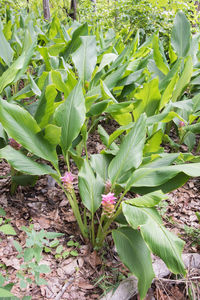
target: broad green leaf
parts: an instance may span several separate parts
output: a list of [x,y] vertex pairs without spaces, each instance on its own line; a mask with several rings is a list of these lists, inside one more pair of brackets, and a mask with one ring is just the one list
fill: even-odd
[[101,90],[101,94],[103,99],[111,99],[115,102],[117,103],[117,101],[107,87],[105,83],[101,80],[100,79]]
[[72,53],[72,59],[76,68],[78,71],[79,77],[83,82],[88,81],[90,81],[93,72],[96,65],[97,59],[96,41],[96,37],[94,36],[82,36],[80,37],[81,43],[80,47],[76,50],[76,51]]
[[144,299],[149,288],[155,275],[153,270],[150,252],[143,239],[141,235],[138,231],[126,226],[112,231],[113,238],[120,258],[122,261],[128,268],[138,279],[138,288],[141,299]]
[[162,142],[163,133],[161,129],[159,130],[149,139],[147,141],[144,148],[144,153],[148,153],[157,152],[160,148],[160,146]]
[[163,109],[170,100],[171,100],[174,89],[179,78],[178,71],[176,72],[178,73],[175,73],[174,77],[173,77],[168,85],[164,91],[162,95],[159,107],[159,110]]
[[159,46],[159,37],[155,35],[154,34],[153,41],[153,47],[154,53],[153,51],[154,57],[154,58],[156,65],[161,72],[166,75],[169,71],[169,68],[166,61],[164,59]]
[[65,101],[65,102],[60,105],[55,112],[54,117],[54,119],[57,125],[61,127],[61,146],[64,152],[68,151],[71,146],[73,141],[78,135],[85,120],[85,116],[86,110],[85,105],[85,101],[82,90],[81,86],[81,82],[79,82],[73,90]]
[[174,23],[172,30],[171,39],[171,44],[174,49],[179,57],[183,57],[187,56],[188,52],[190,48],[191,41],[190,24],[184,13],[181,11],[179,11],[176,15]]
[[87,113],[87,117],[97,116],[103,113],[106,109],[110,103],[114,103],[110,100],[104,100],[97,103],[94,103],[91,107],[89,111]]
[[161,82],[159,84],[159,90],[161,91],[165,91],[165,90],[170,83],[172,79],[173,81],[174,75],[175,77],[177,73],[178,74],[179,71],[181,66],[182,60],[183,59],[178,59],[171,69]]
[[17,81],[22,75],[25,71],[28,65],[29,61],[33,55],[35,47],[36,47],[36,40],[32,41],[31,39],[30,32],[26,31],[24,39],[24,44],[22,53],[14,62],[2,75],[0,78],[0,93],[2,93],[2,92],[5,87],[13,82]]
[[109,166],[108,172],[109,176],[110,179],[113,184],[119,180],[120,176],[121,176],[126,172],[133,168],[138,168],[142,161],[144,142],[145,144],[146,130],[146,117],[143,113],[128,134],[124,139],[120,147],[120,149],[115,157],[111,162]]
[[0,298],[9,297],[14,297],[14,295],[10,292],[3,288],[0,288]]
[[180,187],[182,186],[189,180],[190,176],[184,174],[184,173],[180,173],[168,181],[163,184],[153,187],[143,187],[145,186],[137,187],[133,187],[129,190],[134,193],[144,195],[148,193],[153,192],[158,190],[162,190],[164,193],[168,193],[175,190]]
[[33,78],[29,73],[30,83],[31,88],[35,95],[36,95],[40,96],[41,94],[41,92],[39,88],[33,79]]
[[87,23],[84,23],[84,24],[80,26],[73,32],[71,41],[69,41],[66,47],[62,53],[59,54],[64,57],[65,60],[68,59],[69,55],[73,53],[73,52],[77,50],[81,43],[80,36],[87,36],[88,34],[88,27]]
[[93,154],[95,155],[91,155],[90,162],[91,166],[95,173],[98,173],[101,178],[106,182],[108,175],[108,167],[111,159],[108,155],[102,154]]
[[52,70],[51,72],[51,76],[53,83],[58,91],[65,93],[64,94],[65,98],[67,98],[68,97],[70,93],[76,85],[77,83],[74,73],[72,71],[68,70],[67,75],[67,80],[65,83],[63,80],[60,72],[58,71]]
[[57,165],[57,156],[55,147],[45,140],[43,136],[39,134],[40,128],[33,117],[24,109],[15,104],[11,104],[4,100],[0,100],[0,120],[4,128],[9,135],[31,152],[40,157],[46,160],[51,161],[54,166]]
[[107,65],[108,65],[114,61],[114,60],[119,56],[114,53],[107,53],[105,54],[104,54],[98,69],[98,73],[99,72]]
[[131,199],[126,200],[125,203],[128,204],[139,207],[153,207],[159,203],[162,200],[168,199],[168,196],[162,193],[164,192],[160,191],[161,190],[150,193],[146,194],[146,195]]
[[98,132],[102,141],[103,142],[105,146],[109,148],[115,152],[114,154],[116,154],[118,152],[119,148],[114,142],[109,146],[109,136],[102,126],[100,125],[98,125]]
[[57,95],[57,92],[54,84],[45,87],[44,88],[41,96],[38,102],[37,110],[36,111],[35,116],[34,116],[41,129],[42,129],[47,125],[48,125],[50,119],[54,112],[54,101]]
[[61,132],[61,128],[56,126],[52,124],[48,124],[45,128],[44,138],[50,143],[57,146],[59,143],[60,145]]
[[[120,80],[127,66],[127,64],[125,64],[121,66],[115,71],[114,71],[110,74],[104,79],[104,82],[107,88],[110,90],[114,88],[119,80]],[[96,95],[101,95],[101,86],[100,84],[96,87],[95,87],[88,91],[87,96],[88,97]]]
[[44,60],[45,64],[45,70],[47,71],[51,71],[52,67],[51,66],[50,58],[47,47],[42,47],[38,46],[37,49],[38,51],[41,55]]
[[23,173],[33,175],[55,174],[55,172],[50,166],[38,163],[34,161],[30,158],[26,156],[22,153],[20,151],[16,150],[10,146],[6,146],[5,148],[0,149],[0,158],[2,158],[6,159],[13,168]]
[[184,246],[184,242],[169,231],[163,226],[162,220],[160,216],[155,208],[150,208],[138,207],[123,203],[122,208],[124,214],[130,226],[134,229],[140,228],[140,231],[143,238],[152,252],[160,257],[171,271],[176,274],[179,273],[184,274],[186,273],[184,265],[181,258],[181,254]]
[[5,224],[5,225],[0,226],[0,232],[1,232],[7,235],[16,235],[16,233],[13,227],[9,224]]
[[172,96],[172,101],[174,102],[178,100],[182,95],[183,92],[189,83],[193,72],[193,65],[191,56],[188,56],[185,60],[185,64],[184,69],[176,85],[174,92]]
[[145,83],[142,88],[141,88],[134,94],[134,98],[138,99],[139,101],[134,105],[135,107],[133,113],[135,119],[136,121],[143,112],[145,112],[146,113],[148,117],[154,115],[159,105],[160,99],[161,99],[161,95],[158,87],[159,83],[158,78],[156,78],[149,82],[150,83]]
[[161,113],[148,118],[147,121],[147,125],[153,125],[157,123],[158,122],[168,123],[169,122],[175,118],[175,117],[184,122],[186,121],[183,118],[173,111],[169,111],[171,112],[163,112]]
[[2,25],[0,22],[0,39],[1,43],[0,52],[0,56],[7,65],[10,66],[11,63],[13,59],[14,52],[9,43],[5,37],[3,32],[2,29]]
[[126,189],[129,189],[131,185],[132,186],[137,187],[146,186],[148,187],[159,186],[163,184],[182,172],[183,173],[187,175],[192,177],[196,177],[200,176],[200,163],[191,163],[189,164],[182,164],[178,165],[166,166],[155,168],[141,168],[135,171],[129,179],[127,183]]
[[95,175],[89,163],[85,160],[81,169],[78,176],[79,182],[79,188],[82,201],[86,208],[93,214],[94,214],[96,210],[100,207],[102,199],[102,195],[104,191],[104,183],[102,178],[97,174]]

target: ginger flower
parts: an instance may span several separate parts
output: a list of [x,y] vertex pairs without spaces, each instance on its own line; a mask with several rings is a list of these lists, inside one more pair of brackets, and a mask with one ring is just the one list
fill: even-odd
[[185,126],[185,124],[182,120],[181,122],[180,120],[179,125],[180,128]]
[[115,210],[116,197],[114,197],[114,193],[109,193],[105,195],[102,195],[102,202],[101,202],[103,209],[103,213],[108,216],[106,217],[111,217],[113,214]]
[[74,176],[71,172],[65,172],[64,176],[62,178],[61,176],[61,181],[62,181],[65,188],[68,192],[71,192],[73,188],[73,184]]
[[23,146],[17,142],[17,141],[12,138],[8,138],[10,139],[8,140],[11,147],[12,147],[17,150],[18,150]]

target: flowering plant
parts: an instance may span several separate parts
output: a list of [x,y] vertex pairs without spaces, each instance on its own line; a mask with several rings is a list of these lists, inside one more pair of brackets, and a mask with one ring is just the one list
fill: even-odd
[[[151,140],[146,141],[147,126],[151,125],[151,118],[147,118],[145,114],[141,114],[137,121],[130,124],[128,128],[124,127],[119,132],[128,131],[119,147],[113,141],[110,146],[106,141],[110,140],[107,134],[101,130],[101,134],[106,145],[106,149],[100,154],[91,155],[90,160],[86,152],[85,158],[79,157],[72,148],[72,144],[77,137],[81,133],[83,137],[86,151],[86,140],[87,134],[84,130],[85,114],[85,101],[80,84],[78,83],[65,102],[59,105],[53,116],[54,123],[48,125],[48,131],[41,132],[39,125],[29,112],[14,104],[0,100],[0,120],[8,134],[14,138],[23,147],[18,150],[8,145],[0,150],[0,157],[6,159],[15,170],[32,176],[49,174],[55,179],[64,192],[71,206],[83,237],[86,241],[90,240],[93,247],[98,250],[103,246],[106,238],[111,232],[119,255],[123,262],[138,279],[138,287],[141,298],[145,296],[154,276],[151,258],[151,252],[161,257],[172,272],[185,274],[184,265],[180,256],[185,243],[165,228],[155,206],[166,197],[164,193],[179,187],[191,176],[200,176],[200,163],[180,164],[179,154],[149,153]],[[73,157],[79,168],[78,179],[79,192],[82,203],[77,199],[77,195],[74,190],[74,177],[70,169],[69,156]],[[59,144],[68,169],[62,177],[59,169],[56,148]],[[50,162],[52,167],[48,164],[36,162],[38,157]],[[25,150],[34,154],[34,157],[27,156]],[[25,125],[22,121],[27,120]]]

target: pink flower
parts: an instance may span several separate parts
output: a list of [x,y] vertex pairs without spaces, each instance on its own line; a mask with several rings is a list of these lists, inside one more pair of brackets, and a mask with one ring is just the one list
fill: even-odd
[[115,205],[116,201],[114,201],[118,198],[114,197],[114,193],[109,193],[105,195],[102,195],[102,201],[103,213],[107,215],[109,217],[111,217],[115,210]]
[[60,178],[62,179],[60,180],[64,183],[63,184],[67,191],[71,192],[73,188],[73,184],[74,176],[71,172],[65,172],[64,176]]
[[18,150],[23,146],[20,144],[12,138],[9,138],[8,140],[11,147],[12,147],[17,150]]
[[179,122],[179,127],[181,127],[185,126],[185,123],[182,121]]

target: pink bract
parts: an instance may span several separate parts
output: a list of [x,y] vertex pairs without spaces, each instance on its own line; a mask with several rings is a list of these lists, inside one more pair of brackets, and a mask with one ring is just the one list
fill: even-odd
[[61,181],[64,183],[72,184],[74,179],[74,175],[70,172],[65,172],[64,176],[62,178],[61,176]]
[[115,204],[116,203],[115,199],[116,201],[116,197],[114,197],[114,193],[109,193],[105,195],[102,195],[102,204],[107,204],[105,203],[111,204]]

